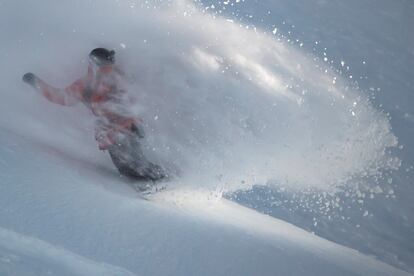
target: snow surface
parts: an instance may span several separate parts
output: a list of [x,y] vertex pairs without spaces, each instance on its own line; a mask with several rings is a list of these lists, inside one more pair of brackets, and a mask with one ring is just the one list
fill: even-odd
[[[345,208],[342,197],[337,201],[337,193],[346,190],[354,200],[385,193],[392,199],[397,183],[406,188],[408,200],[412,194],[406,182],[397,169],[408,169],[407,160],[413,160],[409,149],[406,157],[396,153],[399,144],[388,116],[369,100],[369,96],[350,81],[349,70],[343,73],[311,54],[308,41],[294,43],[287,37],[276,39],[273,33],[275,25],[266,34],[258,27],[239,25],[237,16],[232,21],[185,1],[66,1],[0,1],[0,52],[4,66],[0,67],[2,99],[0,103],[0,238],[0,272],[9,274],[118,275],[260,275],[289,274],[397,275],[403,272],[350,249],[329,242],[286,223],[222,199],[221,194],[228,194],[260,184],[272,190],[285,189],[294,194],[313,191],[305,203],[289,199],[277,211],[291,203],[297,205],[317,203],[324,206],[322,214],[328,217],[331,206],[339,204],[335,209]],[[118,61],[129,75],[125,84],[138,101],[133,111],[145,119],[147,134],[147,155],[165,166],[181,168],[181,179],[171,184],[170,191],[159,194],[149,202],[141,200],[124,179],[119,178],[106,153],[99,152],[93,139],[93,119],[83,106],[64,108],[49,103],[21,82],[22,73],[32,71],[57,86],[64,86],[85,73],[88,51],[99,46],[116,48]],[[318,232],[324,236],[371,254],[393,265],[412,271],[411,217],[405,214],[411,209],[408,201],[391,205],[386,201],[380,201],[384,214],[396,217],[398,222],[392,225],[380,216],[373,226],[377,229],[360,236],[345,222]],[[253,189],[253,194],[241,202],[262,211],[263,207],[254,200],[259,194]],[[306,228],[306,216],[289,218],[273,211],[272,215],[282,217]],[[301,6],[303,10],[325,6],[321,1]],[[286,4],[283,11],[290,15],[297,7]],[[377,246],[360,246],[365,240],[378,242]],[[408,131],[397,137],[407,142],[411,136]],[[267,10],[268,1],[263,1],[257,13]],[[379,246],[391,237],[392,244],[384,249]],[[403,113],[404,120],[402,125],[409,121],[410,113]],[[284,22],[277,33],[287,32]],[[318,30],[306,30],[310,37]],[[351,214],[360,207],[351,205]]]
[[95,263],[82,257],[37,239],[21,235],[6,229],[0,228],[0,251],[1,261],[0,271],[1,275],[128,275],[136,275],[128,271],[101,263]]
[[[185,189],[174,189],[157,194],[148,201],[142,199],[126,182],[119,179],[111,167],[91,169],[93,163],[77,160],[71,153],[58,150],[49,145],[2,131],[0,152],[2,168],[0,172],[2,181],[0,207],[1,220],[0,237],[0,271],[6,275],[113,275],[217,275],[267,275],[282,274],[301,275],[409,275],[404,272],[347,248],[322,239],[294,226],[218,197],[212,193]],[[19,173],[23,168],[26,173]]]

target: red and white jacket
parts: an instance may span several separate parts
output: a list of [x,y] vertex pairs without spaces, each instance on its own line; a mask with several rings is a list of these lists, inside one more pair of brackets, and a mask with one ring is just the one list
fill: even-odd
[[90,109],[93,114],[99,118],[96,130],[95,137],[99,144],[99,148],[103,150],[115,142],[115,137],[118,133],[126,130],[130,130],[136,126],[138,120],[130,115],[129,115],[125,105],[126,95],[125,91],[119,85],[123,72],[111,66],[99,67],[90,65],[86,76],[77,80],[67,87],[63,89],[56,88],[48,84],[43,80],[36,78],[34,86],[50,101],[54,103],[67,106],[71,106],[81,102],[85,104]]

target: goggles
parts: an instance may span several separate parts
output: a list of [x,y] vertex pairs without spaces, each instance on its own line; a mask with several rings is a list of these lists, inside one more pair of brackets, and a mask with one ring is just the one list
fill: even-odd
[[113,65],[115,62],[115,51],[113,50],[112,49],[109,53],[109,55],[104,57],[99,57],[94,55],[90,55],[89,57],[91,61],[95,64],[100,67],[103,66]]

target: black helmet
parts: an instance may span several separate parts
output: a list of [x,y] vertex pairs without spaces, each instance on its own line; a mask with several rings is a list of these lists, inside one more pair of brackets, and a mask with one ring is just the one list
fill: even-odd
[[93,62],[99,66],[111,65],[114,64],[115,60],[115,52],[114,50],[110,50],[103,48],[96,48],[90,52],[89,57]]

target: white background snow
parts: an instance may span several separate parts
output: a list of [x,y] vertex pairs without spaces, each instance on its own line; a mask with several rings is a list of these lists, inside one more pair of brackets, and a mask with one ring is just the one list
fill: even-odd
[[[200,3],[181,1],[75,1],[59,2],[45,1],[0,1],[1,66],[0,139],[0,272],[7,275],[125,275],[187,275],[362,274],[395,275],[403,270],[413,272],[413,173],[413,62],[412,3],[408,1],[349,1],[298,1],[204,1]],[[165,166],[179,168],[181,177],[171,183],[171,191],[159,194],[149,202],[141,200],[124,179],[119,178],[107,154],[98,150],[93,137],[93,118],[83,106],[69,108],[53,105],[20,81],[22,75],[30,70],[59,88],[86,74],[87,54],[93,47],[115,48],[119,63],[128,74],[126,85],[137,101],[132,110],[144,119],[147,136],[145,143],[148,156]],[[274,218],[281,218],[326,238],[373,256],[369,257],[322,239]],[[255,209],[258,213],[225,200],[223,196]]]

